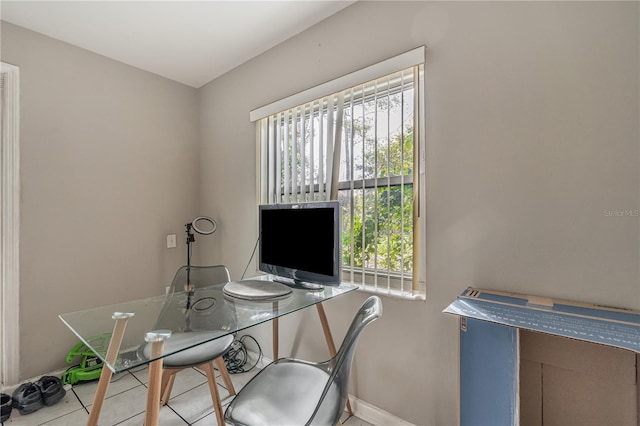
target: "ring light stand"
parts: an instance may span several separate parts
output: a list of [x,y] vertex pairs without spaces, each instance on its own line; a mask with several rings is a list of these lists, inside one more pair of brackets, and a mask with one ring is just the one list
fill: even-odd
[[191,257],[192,251],[191,245],[195,240],[195,236],[192,231],[192,230],[201,235],[209,235],[214,233],[217,229],[217,225],[215,221],[209,217],[203,216],[198,216],[189,223],[185,224],[186,231],[187,257],[187,282],[185,286],[185,290],[187,293],[186,309],[187,321],[186,327],[189,331],[190,319],[190,313],[192,305],[191,300],[195,292],[190,280]]

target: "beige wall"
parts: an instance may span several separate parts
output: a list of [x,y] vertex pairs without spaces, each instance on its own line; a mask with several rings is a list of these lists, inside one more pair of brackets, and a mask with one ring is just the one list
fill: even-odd
[[[363,334],[354,368],[352,392],[362,399],[416,424],[455,425],[457,416],[457,321],[440,311],[468,285],[582,300],[640,309],[639,222],[637,216],[610,217],[606,211],[640,209],[639,4],[635,2],[470,2],[360,2],[218,79],[198,91],[3,22],[1,60],[21,66],[21,175],[22,179],[21,232],[21,378],[31,378],[64,366],[65,353],[77,342],[56,317],[60,313],[162,292],[178,265],[184,263],[182,224],[196,214],[212,215],[218,222],[218,231],[210,238],[198,238],[198,259],[229,264],[234,279],[240,277],[251,255],[256,238],[255,129],[248,119],[249,110],[426,43],[427,51],[427,302],[383,298],[385,315]],[[327,357],[317,318],[312,310],[282,319],[280,354],[319,359]],[[356,307],[368,295],[359,293],[329,302],[326,307],[336,340],[340,341]],[[253,330],[267,355],[271,355],[268,328]],[[178,250],[165,250],[165,234],[178,233]]]
[[[197,212],[198,176],[198,122],[196,90],[2,21],[1,60],[20,67],[21,91],[21,210],[20,259],[21,288],[20,297],[21,379],[28,379],[64,367],[66,354],[78,341],[56,316],[61,313],[163,293],[178,266],[185,262],[183,224]],[[178,249],[165,249],[167,233],[178,233]]]
[[[359,2],[205,86],[200,92],[201,190],[202,209],[219,219],[218,238],[206,241],[210,255],[229,265],[234,278],[240,278],[256,241],[255,129],[248,119],[249,110],[421,45],[427,45],[426,83],[427,91],[427,302],[383,298],[385,316],[363,333],[355,365],[353,394],[366,401],[416,424],[454,425],[457,420],[458,341],[456,319],[440,313],[467,285],[587,301],[640,309],[639,218],[607,216],[607,211],[640,209],[639,10],[638,2]],[[326,354],[317,319],[312,311],[282,319],[280,353],[321,360]],[[367,294],[355,294],[326,303],[336,340],[340,341],[356,307]],[[253,331],[270,357],[269,328]]]

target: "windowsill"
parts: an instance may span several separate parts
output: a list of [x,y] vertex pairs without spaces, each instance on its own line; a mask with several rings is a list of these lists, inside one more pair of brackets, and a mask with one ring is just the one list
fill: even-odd
[[365,286],[355,283],[350,283],[358,286],[358,291],[395,298],[406,300],[426,301],[426,294],[422,293],[414,293],[392,289],[381,288],[379,287]]

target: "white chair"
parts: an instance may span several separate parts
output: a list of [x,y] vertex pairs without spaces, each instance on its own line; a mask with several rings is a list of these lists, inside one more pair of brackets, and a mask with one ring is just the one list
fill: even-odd
[[348,397],[348,382],[353,357],[359,336],[364,327],[382,315],[382,304],[379,297],[371,296],[362,305],[356,314],[336,356],[329,360],[321,363],[315,363],[289,358],[281,358],[268,365],[246,384],[226,409],[224,419],[228,424],[248,426],[267,425],[338,425]]
[[[234,339],[234,335],[228,335],[212,340],[212,336],[225,334],[223,331],[188,331],[182,332],[174,332],[169,338],[164,341],[164,352],[167,353],[176,349],[202,341],[206,342],[168,356],[163,359],[163,371],[161,389],[161,404],[166,405],[170,397],[176,374],[186,368],[197,367],[206,373],[207,379],[218,424],[224,426],[222,407],[220,397],[216,383],[213,363],[215,362],[226,386],[230,395],[236,394],[224,361],[223,356],[230,348]],[[187,282],[195,292],[202,287],[229,282],[231,277],[226,266],[221,264],[216,266],[183,266],[177,272],[171,285],[167,299],[169,301],[174,292],[188,290]],[[156,324],[156,328],[163,328],[163,313],[174,314],[178,311],[174,307],[170,307],[166,302]],[[144,356],[149,357],[151,345],[146,345],[143,350]]]

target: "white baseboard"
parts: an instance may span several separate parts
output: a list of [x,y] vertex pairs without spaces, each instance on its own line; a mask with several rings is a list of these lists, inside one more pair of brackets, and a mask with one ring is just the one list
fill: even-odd
[[357,417],[373,425],[383,425],[406,426],[414,426],[413,424],[402,419],[377,407],[370,404],[349,394],[349,398],[353,413]]
[[[35,377],[21,381],[21,382],[12,385],[4,386],[2,389],[2,393],[11,395],[21,384],[25,383],[30,382],[34,383],[42,377],[46,375],[47,376],[54,376],[60,378],[63,373],[68,370],[66,368],[44,374],[41,376]],[[65,390],[69,390],[71,385],[65,385]]]

